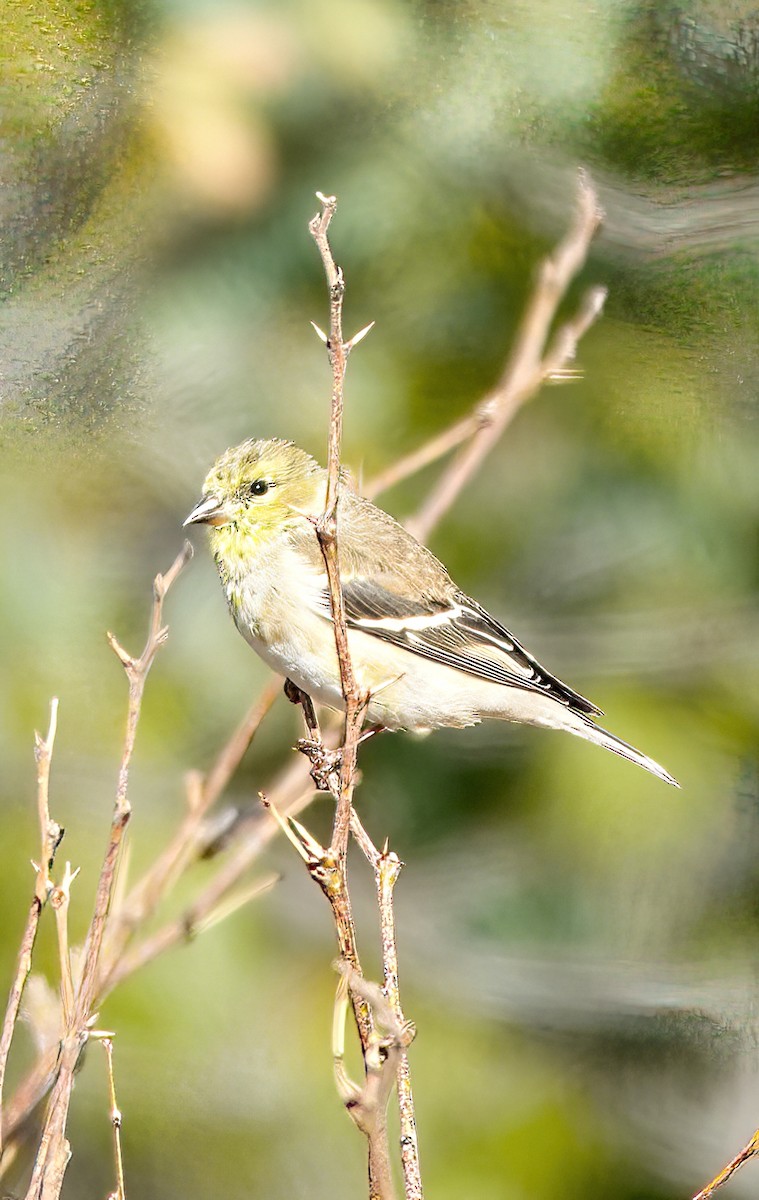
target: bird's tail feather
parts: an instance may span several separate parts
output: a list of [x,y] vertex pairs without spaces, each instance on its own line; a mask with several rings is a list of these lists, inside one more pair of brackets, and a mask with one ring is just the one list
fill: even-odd
[[584,714],[572,712],[578,718],[577,722],[566,726],[567,730],[610,750],[614,753],[642,767],[667,783],[680,788],[678,781],[664,768],[654,760],[587,718]]

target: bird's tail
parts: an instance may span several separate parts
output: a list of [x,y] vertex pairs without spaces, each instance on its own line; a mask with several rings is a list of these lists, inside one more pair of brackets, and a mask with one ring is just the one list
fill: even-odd
[[606,748],[616,754],[642,767],[667,783],[680,788],[678,781],[664,768],[654,760],[595,723],[583,714],[571,710],[576,720],[563,726],[568,731]]

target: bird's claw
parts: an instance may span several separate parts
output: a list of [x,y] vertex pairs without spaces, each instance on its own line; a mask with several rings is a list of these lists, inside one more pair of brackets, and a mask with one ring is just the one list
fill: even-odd
[[308,738],[300,738],[297,744],[297,749],[311,761],[311,776],[318,790],[328,792],[333,790],[330,784],[330,776],[339,775],[342,765],[342,750],[328,750],[321,741]]

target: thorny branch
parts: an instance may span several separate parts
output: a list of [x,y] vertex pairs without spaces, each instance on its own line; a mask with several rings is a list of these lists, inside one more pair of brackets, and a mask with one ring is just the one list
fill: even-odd
[[[330,335],[326,340],[333,376],[328,463],[328,484],[324,513],[317,523],[317,534],[326,567],[339,668],[345,707],[345,722],[339,774],[336,788],[334,773],[326,778],[337,802],[331,846],[324,850],[299,823],[292,821],[286,831],[298,848],[310,872],[331,904],[341,956],[350,969],[347,984],[359,1033],[367,1075],[367,1089],[371,1080],[370,1061],[376,1038],[372,1007],[354,981],[362,978],[347,875],[347,853],[356,770],[357,751],[368,696],[362,695],[355,679],[348,642],[344,600],[340,579],[338,545],[338,515],[343,405],[343,387],[348,355],[354,343],[368,331],[368,327],[349,343],[343,342],[342,311],[345,287],[343,272],[335,263],[327,233],[336,209],[336,198],[317,194],[323,208],[308,225],[322,258],[330,294]],[[370,1200],[392,1200],[394,1193],[389,1162],[389,1148],[385,1113],[390,1086],[375,1097],[370,1118],[368,1108],[346,1105],[351,1116],[367,1137],[369,1161],[368,1166]]]
[[308,225],[319,251],[328,283],[330,303],[330,332],[327,338],[317,329],[326,344],[333,377],[328,449],[328,477],[324,511],[316,523],[316,531],[325,564],[329,588],[330,603],[345,711],[345,728],[342,748],[336,809],[331,848],[336,857],[338,869],[345,873],[357,751],[366,700],[358,689],[353,670],[348,642],[344,597],[340,580],[338,537],[338,516],[344,398],[343,391],[348,356],[355,343],[368,332],[368,327],[347,343],[343,340],[342,311],[345,288],[343,272],[335,262],[328,238],[329,227],[337,206],[336,197],[316,193],[322,207]]

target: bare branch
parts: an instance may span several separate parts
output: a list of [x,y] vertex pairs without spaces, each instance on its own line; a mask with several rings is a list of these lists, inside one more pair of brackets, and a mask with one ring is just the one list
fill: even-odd
[[452,504],[523,404],[533,396],[546,381],[557,376],[573,357],[579,340],[600,313],[605,295],[604,289],[594,288],[582,302],[579,313],[562,328],[548,347],[551,329],[560,302],[572,281],[585,262],[591,241],[603,217],[595,190],[587,176],[581,172],[579,177],[576,214],[570,229],[551,255],[542,264],[507,363],[496,386],[477,406],[473,414],[461,420],[372,482],[368,492],[372,496],[464,443],[462,448],[442,475],[417,514],[407,522],[407,528],[423,542]]
[[127,797],[129,773],[146,680],[158,649],[165,642],[168,631],[162,624],[163,604],[169,588],[192,556],[193,551],[189,541],[185,545],[166,574],[156,576],[153,589],[153,601],[148,638],[141,656],[135,660],[127,655],[109,633],[109,641],[124,665],[129,685],[129,701],[126,732],[119,774],[110,838],[100,875],[94,913],[85,945],[82,978],[77,999],[77,1020],[81,1021],[89,1015],[94,1000],[100,953],[124,832],[132,811]]
[[734,1173],[748,1161],[759,1153],[759,1130],[757,1130],[743,1149],[700,1191],[694,1196],[692,1200],[707,1200],[724,1184],[729,1180]]
[[[336,210],[336,198],[317,194],[323,208],[309,226],[322,258],[330,294],[330,332],[327,344],[333,379],[328,459],[328,481],[324,512],[315,525],[327,575],[335,642],[346,714],[338,780],[333,771],[325,773],[326,782],[335,797],[336,807],[330,848],[322,848],[302,829],[295,831],[300,837],[302,855],[313,879],[319,884],[331,906],[341,955],[358,978],[361,974],[347,875],[347,853],[356,770],[357,750],[368,696],[362,696],[355,679],[349,649],[344,599],[340,578],[338,543],[338,514],[343,407],[343,389],[348,353],[371,327],[367,327],[345,344],[342,331],[342,310],[345,288],[343,273],[335,263],[328,237],[329,226]],[[384,1109],[381,1121],[373,1120],[364,1130],[368,1138],[370,1199],[389,1200],[393,1195],[389,1164]],[[374,1034],[371,1008],[353,986],[348,985],[367,1070]]]
[[[276,831],[270,820],[255,822],[255,826],[242,841],[235,855],[214,880],[198,896],[191,906],[179,917],[169,922],[114,962],[103,976],[98,989],[98,1003],[119,984],[163,953],[190,940],[244,904],[268,891],[277,882],[278,876],[271,874],[254,883],[244,892],[229,899],[225,899],[240,878],[272,839]],[[9,1138],[16,1135],[31,1112],[55,1082],[58,1052],[57,1046],[39,1059],[14,1096],[6,1112],[6,1125]],[[297,812],[310,801],[315,791],[309,783],[294,798],[285,801]],[[300,776],[306,775],[303,760],[295,760]],[[1,1176],[7,1165],[3,1159]]]
[[[350,1116],[369,1139],[370,1153],[374,1155],[378,1196],[394,1196],[388,1156],[387,1104],[410,1038],[410,1027],[399,1019],[387,996],[387,991],[361,976],[344,960],[335,964],[352,994],[358,994],[372,1011],[377,1026],[385,1031],[386,1037],[375,1035],[366,1058],[367,1076],[362,1088],[347,1078],[342,1060],[344,1041],[340,1019],[341,987],[337,993],[334,1047],[336,1077]],[[416,1184],[404,1164],[404,1184],[406,1197],[423,1197],[416,1161]]]
[[481,420],[475,412],[456,422],[446,430],[435,436],[416,450],[396,461],[365,484],[361,490],[368,499],[373,499],[446,455],[470,437],[477,429]]
[[0,1037],[0,1158],[4,1148],[3,1109],[3,1090],[8,1058],[25,985],[31,970],[33,952],[41,911],[51,888],[49,875],[57,849],[63,836],[63,831],[57,823],[51,820],[49,810],[49,774],[57,726],[58,699],[51,700],[49,728],[45,740],[35,733],[35,756],[37,764],[37,804],[40,835],[40,856],[34,894],[25,925]]
[[[393,1075],[406,1053],[395,1048],[391,1063],[389,1051],[382,1070],[374,1069],[375,1037],[372,1005],[368,1002],[360,968],[347,875],[347,849],[350,827],[361,827],[351,805],[356,773],[356,755],[369,696],[361,694],[356,682],[349,653],[344,601],[340,579],[337,532],[344,379],[348,352],[369,332],[369,325],[346,344],[342,340],[342,307],[345,289],[344,276],[334,262],[327,233],[336,209],[336,198],[319,196],[323,208],[309,226],[321,254],[330,290],[330,335],[327,344],[333,375],[328,465],[328,486],[324,512],[316,527],[328,577],[330,600],[345,709],[345,721],[338,788],[334,784],[334,771],[324,776],[337,801],[331,846],[325,850],[301,827],[290,822],[289,837],[298,839],[300,854],[330,903],[367,1071],[367,1081],[360,1098],[347,1107],[368,1139],[370,1198],[389,1200],[394,1194],[390,1171],[386,1111]],[[404,1085],[405,1110],[402,1114],[404,1179],[407,1197],[421,1200],[413,1107],[406,1063]],[[383,882],[380,900],[393,928],[388,937],[394,943],[392,908],[392,883]],[[383,930],[383,959],[396,980],[394,994],[397,1003],[397,962],[393,969],[385,957],[385,936]],[[374,867],[386,880],[390,879],[384,865]]]

